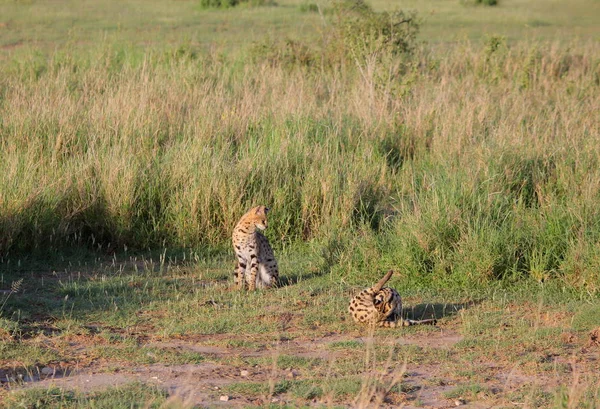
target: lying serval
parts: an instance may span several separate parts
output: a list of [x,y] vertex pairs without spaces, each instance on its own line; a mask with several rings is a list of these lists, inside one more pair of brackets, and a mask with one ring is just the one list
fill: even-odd
[[351,300],[348,310],[356,323],[364,323],[381,327],[392,327],[425,324],[435,325],[438,322],[434,319],[420,320],[411,320],[402,318],[402,306],[400,294],[395,289],[388,287],[383,287],[393,274],[391,269],[379,282],[372,287],[363,290]]

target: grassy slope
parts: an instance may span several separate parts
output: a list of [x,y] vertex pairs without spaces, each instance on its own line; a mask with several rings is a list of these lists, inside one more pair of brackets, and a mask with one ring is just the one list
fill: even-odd
[[[154,363],[176,364],[211,361],[241,369],[254,365],[267,372],[272,361],[235,357],[236,345],[251,349],[274,345],[282,338],[301,341],[334,333],[348,338],[327,343],[345,356],[333,369],[343,380],[327,383],[329,362],[288,357],[279,364],[302,369],[301,378],[290,383],[278,378],[280,394],[297,406],[332,393],[336,402],[347,405],[359,394],[367,347],[351,338],[362,333],[346,320],[345,307],[351,289],[371,283],[386,267],[403,268],[391,284],[402,292],[409,307],[428,304],[469,306],[457,314],[441,313],[440,327],[463,338],[445,350],[425,345],[397,348],[395,361],[409,360],[409,370],[428,366],[436,371],[420,388],[448,383],[447,396],[507,404],[517,401],[531,407],[593,402],[600,381],[591,368],[589,334],[597,316],[597,274],[598,124],[596,116],[598,47],[587,40],[598,39],[598,2],[501,2],[500,8],[468,7],[449,1],[399,3],[399,7],[418,9],[425,22],[420,38],[443,45],[419,52],[420,65],[387,102],[374,77],[343,77],[343,87],[324,72],[321,78],[303,70],[245,65],[243,46],[264,36],[314,39],[321,29],[320,16],[299,12],[297,3],[281,2],[280,7],[200,12],[195,2],[39,2],[0,2],[2,148],[2,245],[30,249],[100,239],[103,248],[132,241],[142,247],[168,241],[169,253],[195,263],[164,263],[164,259],[130,262],[122,254],[114,264],[75,255],[68,264],[56,260],[30,267],[37,256],[16,253],[4,258],[0,289],[23,277],[24,292],[0,295],[0,369],[11,376],[50,364],[104,371]],[[232,257],[223,247],[236,216],[257,197],[274,204],[272,229],[267,233],[277,247],[283,275],[294,284],[266,294],[241,295],[226,289]],[[493,52],[463,43],[442,51],[451,40],[478,39],[485,33],[506,35],[510,40],[564,40],[570,46],[522,43]],[[232,357],[222,358],[190,351],[147,345],[181,338],[192,344],[218,345],[231,349]],[[121,399],[110,394],[85,396],[51,392],[47,402],[87,406],[102,400],[108,408]],[[240,381],[227,389],[234,396],[263,396],[269,382]],[[517,368],[528,381],[517,387],[490,387],[494,379]],[[154,202],[167,203],[151,227],[135,209],[151,209]],[[390,394],[401,402],[419,405],[419,392],[408,387]],[[132,400],[164,401],[154,390],[131,388]],[[232,57],[191,57],[212,43]],[[426,339],[431,327],[404,330],[404,336]],[[250,167],[270,181],[268,187],[247,175]],[[222,137],[216,151],[202,150],[216,134]],[[4,399],[41,400],[32,391]],[[376,337],[382,346],[396,337],[380,331]],[[235,166],[219,167],[219,163],[231,163],[232,149],[226,138],[234,140]],[[387,219],[385,233],[374,233],[370,227]],[[303,235],[316,238],[309,247],[296,243]],[[173,248],[209,246],[212,250],[180,251]],[[220,337],[196,339],[201,334],[226,334],[226,340]],[[242,197],[239,189],[249,189],[254,197]],[[247,313],[248,301],[262,307]],[[493,281],[496,275],[506,276],[501,285]],[[158,148],[161,158],[149,169]],[[271,308],[285,304],[285,313]],[[536,281],[558,277],[545,285]]]
[[[315,13],[301,13],[298,8],[304,2],[300,0],[279,1],[279,7],[244,8],[233,11],[201,10],[196,1],[179,1],[171,2],[131,0],[126,2],[110,0],[100,3],[92,1],[66,1],[54,2],[5,0],[0,3],[0,46],[4,48],[3,55],[15,47],[31,47],[48,51],[65,46],[84,46],[101,41],[121,41],[163,47],[169,44],[179,45],[184,41],[205,45],[216,44],[233,52],[250,41],[261,40],[264,36],[314,39],[320,30],[322,19]],[[600,7],[595,0],[551,1],[505,0],[496,7],[472,7],[446,0],[406,1],[373,1],[373,5],[377,10],[415,9],[424,22],[421,38],[433,43],[464,39],[479,40],[484,34],[501,34],[513,40],[566,40],[591,38],[597,40],[599,35],[596,22]],[[314,2],[325,9],[329,2]]]
[[486,35],[497,34],[503,35],[513,41],[543,41],[554,40],[561,41],[597,39],[600,34],[595,21],[600,12],[600,6],[597,2],[584,0],[571,2],[514,0],[500,1],[497,7],[484,7],[460,6],[460,2],[441,0],[424,1],[414,0],[406,0],[395,2],[373,2],[381,8],[398,7],[417,10],[425,22],[422,33],[423,37],[429,41],[445,43],[449,40],[459,40],[464,39],[477,40]]

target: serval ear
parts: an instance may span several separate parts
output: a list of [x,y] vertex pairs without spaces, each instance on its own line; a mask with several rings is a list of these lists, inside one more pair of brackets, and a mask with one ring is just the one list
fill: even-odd
[[386,283],[391,277],[393,273],[393,270],[389,270],[383,278],[376,284],[372,287],[376,292],[380,291]]
[[270,209],[262,205],[261,206],[257,206],[256,209],[255,214],[259,215],[262,214],[266,215],[269,210]]

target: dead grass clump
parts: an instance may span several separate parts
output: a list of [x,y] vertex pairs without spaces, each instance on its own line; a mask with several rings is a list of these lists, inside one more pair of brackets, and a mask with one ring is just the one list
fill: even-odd
[[560,338],[562,343],[567,344],[572,344],[576,342],[577,342],[577,336],[572,332],[562,332]]
[[589,333],[589,337],[588,346],[591,347],[591,346],[598,347],[600,346],[600,326]]

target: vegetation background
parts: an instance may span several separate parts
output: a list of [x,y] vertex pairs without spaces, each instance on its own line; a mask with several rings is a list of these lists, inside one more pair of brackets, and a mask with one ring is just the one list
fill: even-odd
[[[535,301],[533,309],[558,302],[558,313],[582,318],[556,323],[555,341],[566,331],[585,332],[593,329],[600,288],[600,118],[600,3],[594,0],[469,2],[465,0],[304,2],[120,1],[72,1],[0,0],[0,290],[0,370],[11,376],[75,357],[71,348],[58,353],[30,340],[42,336],[64,341],[70,332],[91,337],[90,321],[107,337],[129,327],[139,311],[161,309],[189,282],[218,280],[217,291],[198,288],[188,295],[202,305],[217,294],[234,310],[249,302],[225,291],[232,264],[229,240],[235,221],[251,206],[264,203],[272,209],[268,235],[291,285],[269,296],[248,296],[253,303],[305,302],[303,291],[322,291],[298,329],[305,330],[327,323],[336,330],[351,288],[369,285],[390,267],[402,273],[393,285],[418,303],[428,296],[442,303],[502,299],[472,314],[505,308],[508,299]],[[226,308],[201,324],[194,309],[183,309],[177,326],[164,316],[144,330],[162,328],[165,339],[177,334],[252,333],[254,314],[233,323]],[[598,394],[598,378],[587,381],[582,405]],[[465,326],[470,319],[451,318],[463,336],[478,334]],[[542,403],[561,402],[574,394],[549,395]],[[62,404],[84,398],[58,394]],[[540,322],[539,317],[523,325],[523,333]],[[143,342],[129,333],[126,342]],[[266,335],[280,330],[260,328]]]

